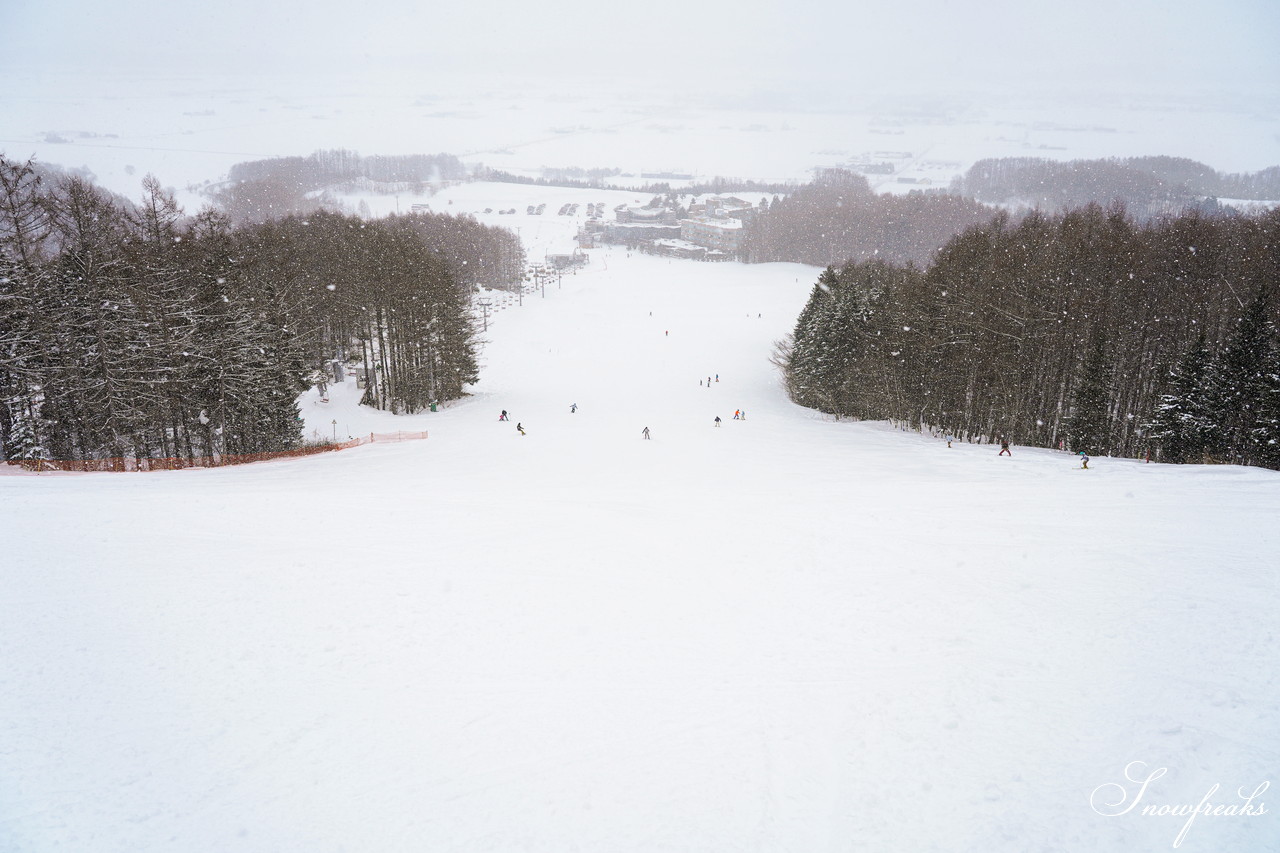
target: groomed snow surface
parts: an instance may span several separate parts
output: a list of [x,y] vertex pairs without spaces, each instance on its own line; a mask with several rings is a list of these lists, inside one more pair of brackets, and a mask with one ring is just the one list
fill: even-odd
[[[872,423],[837,422],[788,402],[767,356],[801,309],[817,271],[794,265],[697,264],[637,255],[594,249],[588,268],[491,315],[481,384],[441,412],[400,418],[356,408],[351,385],[303,400],[309,431],[430,429],[429,440],[375,445],[310,458],[209,471],[0,477],[5,562],[0,574],[0,851],[528,851],[602,853],[653,851],[1141,851],[1170,849],[1187,818],[1140,815],[1141,807],[1200,803],[1244,804],[1236,792],[1275,778],[1280,756],[1278,474],[1234,467],[1178,467],[1098,458],[1086,472],[1067,453],[956,444]],[[1280,838],[1272,790],[1263,816],[1198,816],[1179,849],[1218,853],[1275,850]],[[1124,778],[1165,767],[1127,814],[1102,815]]]

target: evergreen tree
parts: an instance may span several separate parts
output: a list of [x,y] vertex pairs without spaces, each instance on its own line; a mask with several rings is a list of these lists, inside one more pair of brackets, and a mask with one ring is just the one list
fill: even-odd
[[57,314],[54,342],[46,375],[44,411],[56,425],[50,447],[58,458],[124,457],[134,455],[141,435],[146,430],[147,412],[158,377],[150,373],[149,347],[164,344],[163,331],[149,326],[140,302],[146,297],[145,288],[137,286],[137,271],[124,251],[132,236],[125,212],[107,192],[76,176],[60,180],[48,199],[62,251],[50,267],[49,286],[42,301]]
[[[1142,455],[1150,445],[1144,426],[1157,430],[1165,458],[1195,458],[1208,449],[1222,459],[1226,451],[1201,447],[1203,436],[1222,441],[1217,401],[1230,399],[1222,365],[1237,364],[1231,375],[1244,374],[1239,354],[1253,352],[1254,402],[1238,427],[1251,455],[1236,453],[1236,462],[1257,458],[1269,444],[1259,436],[1263,349],[1245,344],[1248,329],[1263,329],[1268,310],[1259,303],[1249,324],[1231,321],[1236,291],[1272,286],[1280,267],[1280,212],[1248,217],[1213,217],[1195,212],[1143,226],[1133,224],[1121,206],[1091,206],[1058,216],[995,217],[987,226],[968,229],[943,246],[924,273],[892,264],[854,263],[826,271],[797,322],[786,361],[788,389],[797,402],[831,412],[924,425],[972,438],[1012,434],[1033,445],[1058,446],[1060,438],[1097,453]],[[1240,340],[1206,369],[1189,362],[1178,369],[1184,385],[1171,384],[1167,366],[1187,355],[1199,330],[1205,330],[1207,353],[1222,347],[1237,326]]]
[[827,395],[825,370],[827,342],[823,337],[833,291],[838,282],[835,268],[829,267],[820,274],[798,319],[793,333],[787,368],[788,385],[796,402],[802,405],[819,408]]
[[1258,464],[1274,469],[1280,470],[1280,342],[1273,341],[1269,355],[1264,365],[1261,387],[1262,393],[1257,421],[1252,438],[1257,450]]
[[1097,336],[1083,361],[1074,392],[1072,411],[1067,426],[1067,433],[1072,450],[1081,450],[1092,453],[1108,453],[1112,450],[1110,444],[1111,420],[1109,411],[1112,389],[1112,369],[1103,338]]
[[38,333],[39,323],[33,312],[35,290],[32,280],[35,273],[12,261],[0,249],[0,459],[27,459],[50,458],[44,439],[48,426],[41,414],[43,400],[41,340]]
[[1215,430],[1209,406],[1209,381],[1212,362],[1205,335],[1202,331],[1192,348],[1187,351],[1172,372],[1168,391],[1159,398],[1155,416],[1147,427],[1149,436],[1157,443],[1162,461],[1179,463],[1200,460],[1210,445]]
[[44,275],[41,269],[50,223],[41,185],[43,181],[32,161],[19,163],[0,157],[0,459],[50,458],[46,438],[48,425],[43,415],[45,363],[51,344],[48,333],[49,316],[41,310],[40,299]]
[[1275,334],[1274,327],[1268,318],[1269,286],[1264,284],[1239,318],[1233,335],[1224,348],[1214,371],[1209,402],[1211,416],[1216,428],[1211,447],[1227,461],[1246,465],[1257,461],[1261,452],[1257,430],[1268,388],[1268,373]]
[[[439,399],[457,398],[478,375],[470,300],[476,275],[505,282],[505,258],[518,257],[516,235],[462,218],[368,222],[327,213],[236,231],[226,216],[208,209],[190,220],[156,179],[148,175],[138,204],[111,195],[83,178],[64,176],[45,185],[33,166],[0,159],[0,457],[7,458],[197,457],[285,450],[297,445],[302,430],[296,400],[311,374],[353,344],[364,354],[373,402],[398,411],[416,411]],[[466,283],[453,276],[453,262],[473,275]]]

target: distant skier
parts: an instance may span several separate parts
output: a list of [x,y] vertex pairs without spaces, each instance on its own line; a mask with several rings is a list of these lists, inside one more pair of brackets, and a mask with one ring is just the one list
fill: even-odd
[[521,423],[517,423],[517,428],[518,432],[523,436],[527,435],[523,428]]
[[499,421],[508,421],[508,414],[506,410],[502,410],[500,414]]
[[712,381],[710,375],[707,379],[707,383],[708,387],[710,386],[711,382]]
[[576,403],[572,404],[571,403],[570,411],[571,409],[571,413],[576,413],[577,405]]
[[650,440],[650,429],[646,426],[642,431],[643,438],[646,440]]
[[954,441],[954,437],[951,435],[947,435],[946,438],[947,447],[950,448],[952,447],[952,442]]
[[733,419],[738,420],[740,417],[740,410],[735,410],[734,414]]
[[745,420],[745,410],[740,410],[740,420],[746,421]]
[[715,380],[718,384],[719,380],[720,382],[718,374],[715,374]]
[[1001,445],[1001,449],[998,455],[1001,456],[1006,455],[1012,456],[1008,439],[1002,436],[1000,440]]
[[1083,450],[1078,453],[1082,463],[1082,469],[1088,469],[1088,463],[1090,458]]
[[714,420],[714,426],[718,428],[721,426],[721,418],[717,415]]

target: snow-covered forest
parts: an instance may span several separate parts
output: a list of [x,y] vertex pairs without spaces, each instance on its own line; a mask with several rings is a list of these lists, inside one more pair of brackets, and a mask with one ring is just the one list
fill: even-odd
[[988,203],[1012,205],[1052,213],[1102,200],[1123,202],[1130,214],[1143,219],[1177,214],[1189,206],[1212,210],[1220,207],[1219,199],[1264,201],[1280,198],[1280,167],[1272,166],[1253,173],[1222,174],[1203,163],[1184,158],[1150,156],[1060,162],[1043,158],[985,159],[973,164],[964,174],[951,182],[950,191]]
[[1280,211],[1254,217],[1187,214],[1137,226],[1121,208],[1093,205],[1056,216],[1031,215],[1013,224],[1005,215],[950,240],[925,270],[868,260],[825,270],[780,355],[795,400],[836,415],[899,421],[917,428],[991,442],[1002,435],[1023,443],[1100,454],[1280,466],[1280,346],[1276,284],[1280,270]]
[[9,461],[215,457],[287,450],[303,440],[295,399],[337,363],[345,372],[348,352],[367,371],[367,403],[391,411],[417,411],[436,401],[456,399],[477,376],[471,292],[479,283],[500,287],[521,279],[523,258],[513,234],[466,219],[425,213],[372,221],[325,212],[239,227],[211,208],[189,218],[153,176],[142,181],[146,192],[138,204],[114,196],[79,176],[47,175],[33,163],[0,159],[0,456]]
[[767,214],[749,224],[744,240],[744,257],[753,262],[786,261],[822,266],[854,260],[875,259],[898,264],[927,265],[941,247],[966,228],[990,221],[1000,210],[958,195],[925,193],[895,194],[875,192],[865,177],[845,170],[830,170],[771,204]]
[[295,214],[304,216],[333,203],[325,193],[356,193],[363,192],[420,194],[440,182],[461,180],[469,176],[465,167],[454,155],[361,156],[352,150],[315,151],[309,156],[282,157],[236,163],[229,170],[225,179],[206,189],[208,197],[235,222],[259,222]]

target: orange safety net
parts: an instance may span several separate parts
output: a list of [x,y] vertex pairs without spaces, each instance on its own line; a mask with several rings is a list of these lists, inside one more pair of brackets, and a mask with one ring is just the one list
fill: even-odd
[[[370,433],[369,441],[375,441],[379,442],[424,439],[428,436],[427,430],[418,432],[373,433]],[[364,439],[360,439],[360,443],[366,443]]]
[[199,457],[142,458],[122,457],[76,460],[48,460],[42,459],[12,460],[11,464],[30,471],[113,472],[135,472],[218,467],[300,457],[350,448],[376,442],[393,442],[428,438],[428,431],[375,433],[341,442],[309,445],[291,450],[270,452]]

